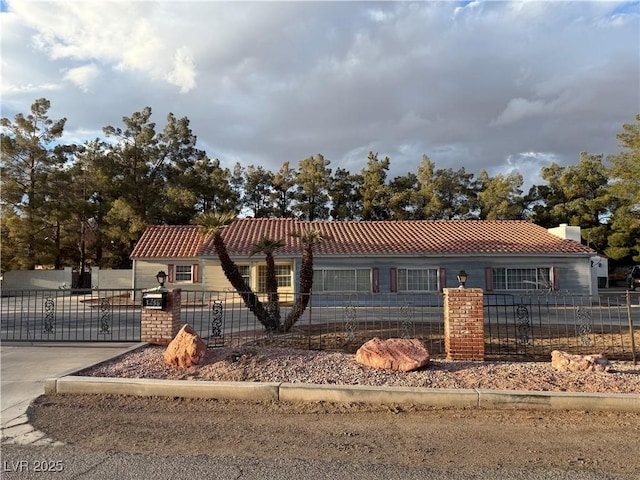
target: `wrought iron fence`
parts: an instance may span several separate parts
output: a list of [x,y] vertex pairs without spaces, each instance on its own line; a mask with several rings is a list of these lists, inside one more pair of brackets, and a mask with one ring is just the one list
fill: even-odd
[[140,306],[136,299],[135,291],[118,289],[82,290],[60,289],[56,290],[35,290],[3,291],[0,306],[0,338],[5,341],[58,342],[135,342],[140,341]]
[[[235,291],[211,292],[182,290],[181,323],[190,323],[210,347],[251,344],[310,349],[329,349],[353,352],[371,338],[419,338],[435,358],[444,356],[444,316],[442,295],[436,294],[369,293],[313,293],[303,315],[288,332],[274,334],[263,327]],[[640,342],[640,291],[594,297],[565,294],[536,294],[514,295],[484,293],[485,356],[497,359],[548,359],[552,350],[562,350],[574,353],[606,353],[611,359],[635,359],[636,349]],[[140,342],[140,291],[116,289],[80,291],[55,290],[2,291],[0,311],[0,332],[2,341]],[[277,305],[282,323],[289,316],[297,296],[281,294]],[[261,299],[272,310],[277,306],[267,303],[264,294]]]
[[[288,332],[275,334],[264,328],[244,304],[236,291],[210,292],[182,291],[182,322],[189,323],[210,346],[236,346],[248,343],[294,348],[339,350],[353,353],[365,342],[376,336],[383,338],[397,337],[418,338],[423,341],[432,354],[439,355],[444,352],[442,297],[436,294],[421,295],[349,293],[313,294],[303,315]],[[283,325],[298,296],[281,294],[279,300],[280,320]]]
[[568,294],[538,295],[534,294],[522,295],[492,294],[484,293],[485,341],[485,355],[490,358],[521,357],[532,359],[548,358],[553,350],[561,350],[576,354],[604,353],[611,359],[635,359],[635,345],[640,345],[640,296],[631,292],[603,295],[597,297]]

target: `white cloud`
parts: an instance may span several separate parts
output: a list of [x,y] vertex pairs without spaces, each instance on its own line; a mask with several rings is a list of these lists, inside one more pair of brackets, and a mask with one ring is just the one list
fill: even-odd
[[175,52],[174,63],[174,68],[167,76],[169,83],[180,87],[180,92],[185,93],[196,87],[196,73],[193,60],[191,53],[187,47],[181,47]]
[[[189,117],[191,128],[210,156],[231,167],[235,161],[277,170],[284,160],[295,166],[300,159],[320,152],[336,166],[360,172],[370,150],[391,157],[391,177],[415,169],[426,153],[438,168],[461,168],[477,174],[481,169],[496,173],[522,166],[530,179],[551,158],[562,164],[578,161],[580,151],[616,153],[616,133],[640,111],[640,20],[637,7],[623,2],[302,2],[133,1],[99,2],[85,0],[24,2],[9,0],[2,15],[2,104],[4,117],[27,111],[35,98],[50,98],[53,118],[67,117],[69,134],[81,137],[83,131],[98,132],[106,125],[120,126],[121,118],[150,105],[159,127],[168,112]],[[547,152],[529,157],[521,152]]]
[[69,80],[80,88],[83,92],[88,92],[93,82],[100,73],[98,67],[94,64],[90,64],[79,67],[68,69],[64,76],[65,79]]

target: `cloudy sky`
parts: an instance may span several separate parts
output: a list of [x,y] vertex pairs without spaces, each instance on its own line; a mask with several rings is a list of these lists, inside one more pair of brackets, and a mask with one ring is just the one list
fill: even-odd
[[358,172],[365,166],[369,150],[391,159],[390,178],[415,171],[424,153],[440,168],[463,168],[477,175],[483,168],[492,175],[517,171],[525,175],[525,184],[540,183],[540,168],[554,161],[563,165],[577,163],[581,151],[597,154],[619,152],[615,135],[640,112],[640,2],[533,1],[515,2],[483,1],[351,2],[83,1],[0,0],[2,59],[1,105],[3,118],[26,112],[36,98],[51,100],[50,118],[67,117],[66,140],[80,142],[101,136],[104,125],[123,126],[121,118],[150,105],[156,125],[163,127],[168,113],[189,118],[200,147],[223,164],[261,165],[276,172],[285,160],[296,168],[300,159],[320,153],[336,167]]

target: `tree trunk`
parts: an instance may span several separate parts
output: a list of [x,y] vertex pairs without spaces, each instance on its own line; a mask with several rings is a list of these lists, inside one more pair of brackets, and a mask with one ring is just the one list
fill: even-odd
[[300,284],[299,294],[289,314],[286,318],[283,328],[284,332],[288,332],[300,318],[306,309],[310,299],[313,281],[313,244],[310,242],[304,246],[301,268],[299,286]]
[[239,293],[245,304],[267,330],[271,331],[275,331],[279,329],[280,325],[279,318],[276,323],[275,319],[269,316],[267,311],[257,296],[246,283],[234,262],[232,261],[227,252],[221,234],[216,234],[213,240],[214,248],[220,260],[222,268],[227,278],[235,289]]
[[277,278],[275,268],[275,261],[273,255],[270,253],[266,253],[266,278],[267,300],[267,305],[266,310],[268,317],[268,323],[271,325],[280,325],[280,311]]

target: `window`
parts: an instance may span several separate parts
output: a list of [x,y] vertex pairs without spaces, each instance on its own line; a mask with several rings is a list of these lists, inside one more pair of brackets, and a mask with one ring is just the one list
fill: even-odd
[[430,268],[428,269],[397,269],[397,279],[398,291],[438,291],[438,270],[435,268]]
[[175,265],[175,282],[192,282],[192,265]]
[[238,265],[237,268],[245,282],[247,286],[251,286],[250,279],[250,266],[248,265]]
[[493,287],[498,290],[550,290],[552,285],[550,272],[550,268],[494,268],[492,272],[493,274]]
[[371,269],[316,269],[314,272],[313,289],[317,292],[346,292],[351,291],[372,292]]
[[[291,267],[290,265],[283,264],[281,265],[276,265],[275,268],[278,287],[286,288],[292,286],[292,282]],[[267,270],[266,265],[258,265],[258,292],[267,292],[266,283],[266,272]]]

